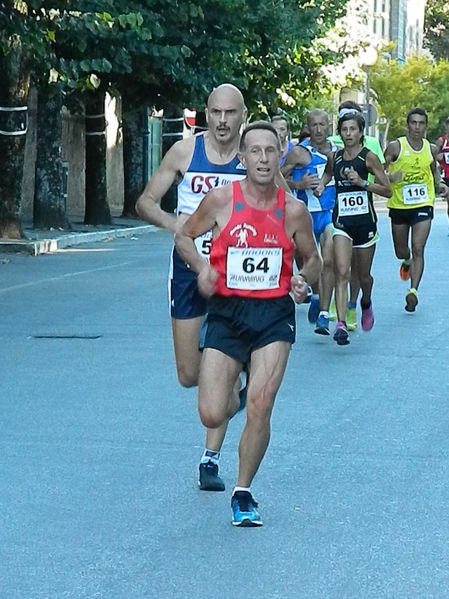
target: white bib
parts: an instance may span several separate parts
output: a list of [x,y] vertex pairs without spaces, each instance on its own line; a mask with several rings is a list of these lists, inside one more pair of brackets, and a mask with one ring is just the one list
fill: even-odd
[[210,255],[212,239],[212,230],[209,231],[194,239],[195,246],[199,254],[204,258],[208,260]]
[[282,248],[245,248],[229,247],[227,252],[226,275],[226,284],[229,289],[250,290],[266,290],[279,288],[279,282],[282,264],[282,258],[283,252]]
[[339,217],[357,216],[369,213],[368,199],[368,195],[367,191],[361,190],[359,191],[338,192],[338,197]]
[[423,183],[424,184],[414,184],[404,185],[402,190],[403,202],[408,205],[412,204],[419,204],[424,203],[429,201],[428,194],[427,185]]
[[449,152],[446,152],[442,155],[444,156],[444,160],[446,164],[449,164]]

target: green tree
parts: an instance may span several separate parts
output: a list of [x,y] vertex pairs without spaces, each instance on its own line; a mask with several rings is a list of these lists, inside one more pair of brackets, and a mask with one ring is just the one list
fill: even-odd
[[427,0],[425,11],[424,34],[424,46],[429,49],[433,56],[437,59],[449,60],[449,5],[447,0]]
[[394,61],[379,60],[372,70],[371,84],[377,95],[378,115],[386,120],[383,126],[385,141],[395,138],[405,133],[405,122],[407,113],[411,108],[419,106],[427,110],[429,118],[428,134],[429,140],[435,140],[441,131],[444,121],[448,114],[449,98],[449,61],[434,62],[427,58],[414,56],[408,59],[404,66]]
[[403,66],[394,60],[388,61],[381,58],[371,70],[371,86],[377,95],[377,103],[379,116],[386,121],[382,127],[384,135],[384,144],[389,139],[393,139],[405,133],[405,118],[408,111],[418,104],[423,87],[428,86],[432,69],[432,62],[426,57],[412,57]]
[[435,141],[444,131],[444,123],[449,114],[449,61],[442,60],[432,65],[428,84],[423,86],[417,98],[417,104],[424,107],[427,111],[429,116],[427,135],[431,141]]
[[[43,110],[59,93],[66,104],[78,95],[85,105],[89,133],[101,133],[102,124],[95,115],[102,114],[100,100],[106,90],[119,89],[124,99],[125,115],[141,110],[143,103],[175,111],[186,105],[201,107],[212,86],[225,80],[238,84],[244,91],[251,111],[257,114],[284,105],[286,96],[303,98],[305,89],[319,87],[319,72],[324,59],[318,52],[309,50],[315,37],[323,35],[343,9],[346,0],[270,0],[264,3],[253,0],[204,0],[193,3],[181,3],[176,0],[132,2],[106,0],[77,2],[75,12],[69,0],[42,2],[34,0],[25,3],[18,0],[3,6],[0,40],[3,59],[17,41],[25,51],[23,74],[32,72],[39,89]],[[104,141],[99,134],[87,143],[86,202],[96,209],[86,211],[86,222],[101,222],[109,219],[104,174]],[[38,167],[38,177],[46,184],[37,188],[38,198],[44,198],[58,176],[57,170],[45,180],[45,162],[60,162],[57,152],[58,144],[54,142],[52,153],[42,151],[43,168]],[[59,211],[56,194],[53,210],[37,209],[38,214],[54,215]],[[14,204],[14,217],[17,223],[17,189]],[[324,62],[336,58],[329,53]],[[21,179],[17,170],[15,180]]]

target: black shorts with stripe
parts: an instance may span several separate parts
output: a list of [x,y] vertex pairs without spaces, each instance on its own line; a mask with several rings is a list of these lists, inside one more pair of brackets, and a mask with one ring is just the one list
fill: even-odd
[[244,364],[249,362],[251,353],[255,350],[277,341],[285,341],[291,344],[295,342],[296,325],[295,320],[295,304],[290,295],[272,299],[261,299],[234,297],[227,297],[215,295],[208,301],[208,308],[207,327],[204,344],[204,348],[214,348]]

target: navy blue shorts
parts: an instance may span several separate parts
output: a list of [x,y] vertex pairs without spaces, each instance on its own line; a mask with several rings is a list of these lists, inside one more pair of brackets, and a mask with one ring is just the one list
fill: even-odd
[[199,293],[197,285],[197,276],[181,258],[174,247],[172,254],[169,278],[169,296],[171,317],[178,319],[188,319],[205,316],[207,307],[207,300]]
[[251,354],[255,350],[277,341],[283,341],[293,344],[295,340],[296,327],[295,320],[295,304],[290,295],[274,299],[260,299],[233,297],[226,297],[215,295],[209,300],[208,307],[207,327],[204,344],[205,348],[214,348],[244,364],[249,363]]

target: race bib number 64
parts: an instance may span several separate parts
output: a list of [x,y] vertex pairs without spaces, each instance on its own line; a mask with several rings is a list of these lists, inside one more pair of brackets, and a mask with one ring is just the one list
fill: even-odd
[[266,290],[278,288],[282,263],[282,248],[245,248],[229,247],[227,252],[226,271],[226,286],[231,289],[248,290]]

